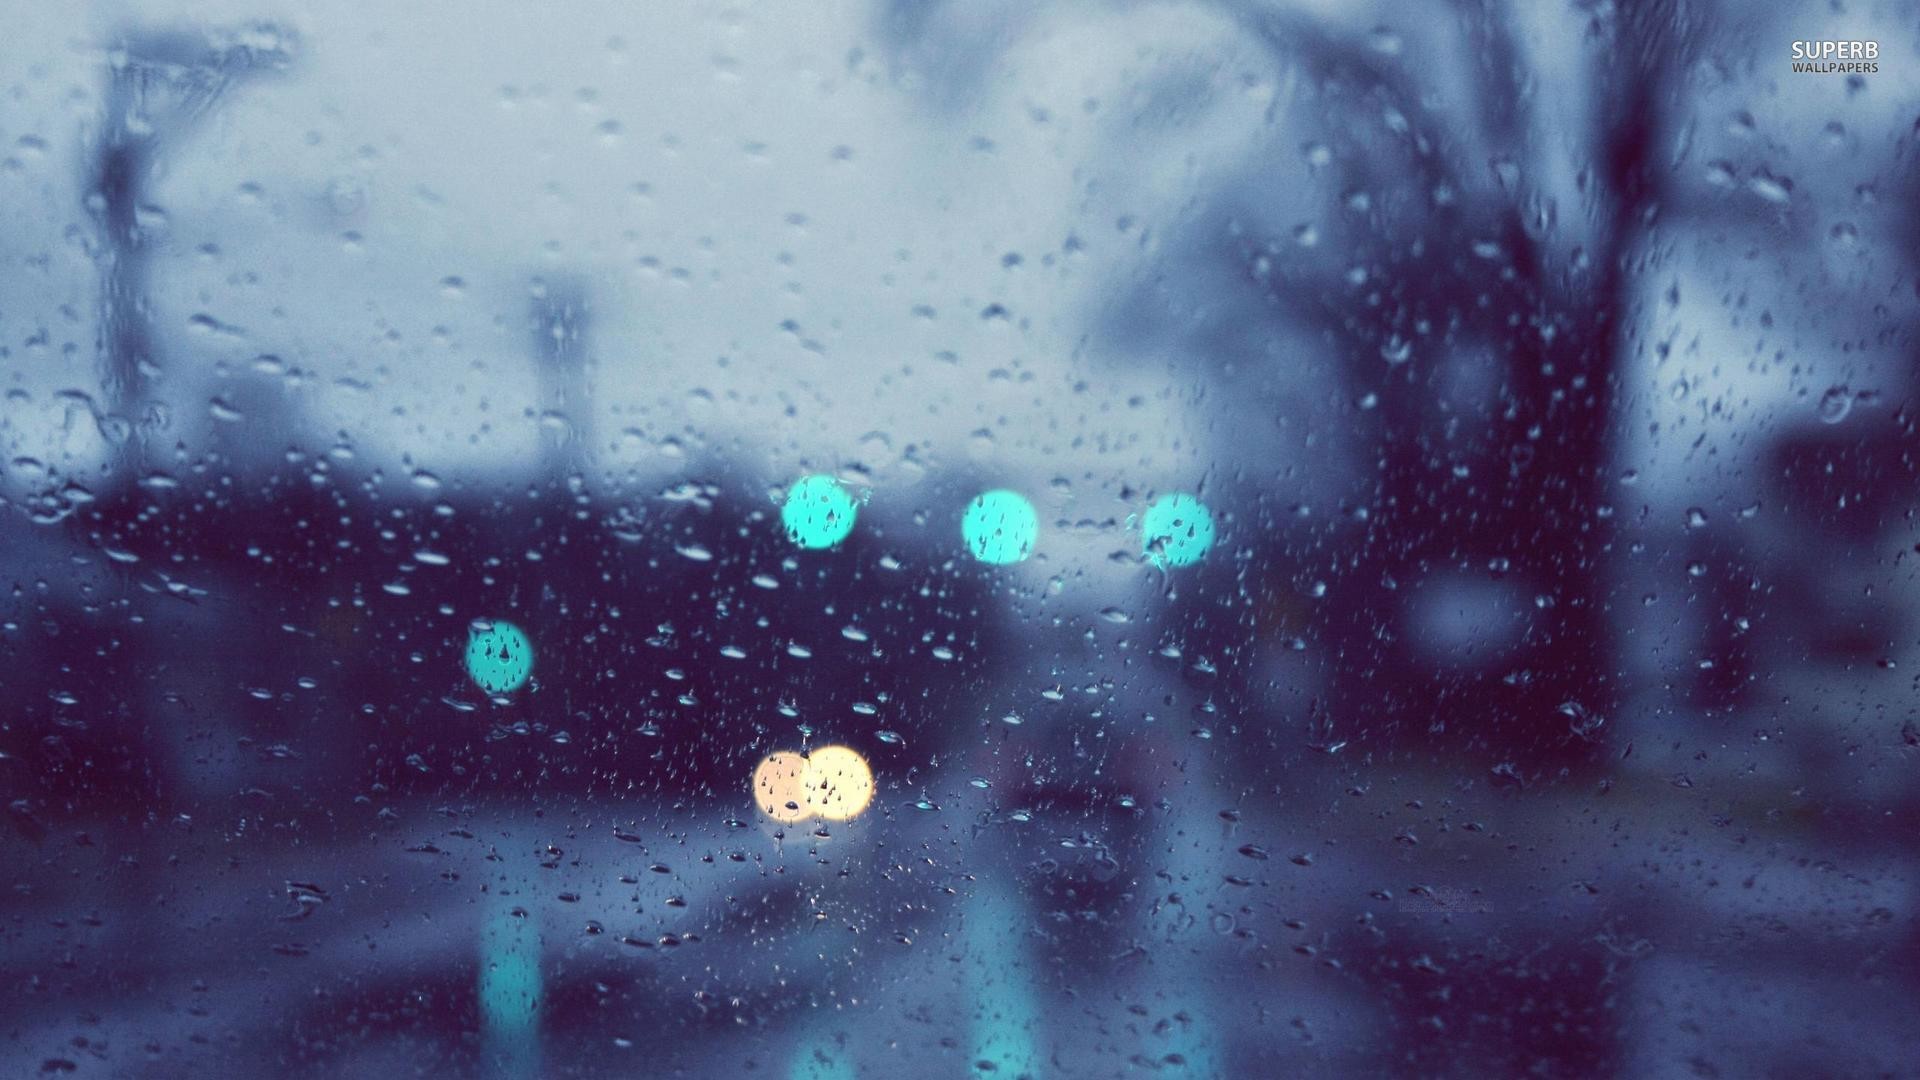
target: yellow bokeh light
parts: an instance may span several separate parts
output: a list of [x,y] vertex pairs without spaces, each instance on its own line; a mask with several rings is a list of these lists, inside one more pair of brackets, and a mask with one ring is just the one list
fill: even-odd
[[851,820],[868,808],[875,790],[871,768],[861,754],[845,746],[825,746],[806,755],[781,750],[767,756],[755,769],[752,784],[753,797],[759,810],[778,823],[793,824],[815,817],[837,822]]
[[807,818],[805,774],[808,762],[797,753],[780,751],[766,757],[755,770],[752,785],[755,801],[761,811],[775,820],[784,823],[795,823]]
[[866,760],[854,750],[843,746],[829,746],[813,751],[808,762],[807,789],[809,804],[818,816],[835,821],[847,821],[859,815],[870,803],[874,790],[873,774]]

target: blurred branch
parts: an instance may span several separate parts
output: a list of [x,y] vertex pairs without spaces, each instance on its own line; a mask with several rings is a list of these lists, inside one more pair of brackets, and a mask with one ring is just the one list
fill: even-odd
[[108,406],[130,438],[141,424],[125,415],[142,408],[141,384],[158,365],[147,306],[148,256],[139,217],[161,143],[177,138],[210,111],[229,87],[251,74],[284,69],[291,61],[294,37],[267,23],[237,31],[204,32],[153,30],[125,34],[110,51],[105,116],[82,183],[87,209],[99,227],[103,248],[98,254],[101,269],[102,349]]
[[1394,65],[1368,53],[1360,44],[1331,36],[1311,18],[1298,13],[1235,5],[1228,12],[1280,66],[1298,65],[1321,84],[1344,87],[1376,100],[1382,109],[1381,121],[1387,129],[1400,137],[1412,155],[1419,176],[1429,197],[1460,189],[1460,164],[1450,160],[1443,124],[1424,103],[1417,84]]

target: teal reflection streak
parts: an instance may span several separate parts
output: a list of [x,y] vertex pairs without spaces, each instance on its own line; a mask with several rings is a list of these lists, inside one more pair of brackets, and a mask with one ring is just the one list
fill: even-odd
[[993,565],[1004,565],[1020,562],[1031,554],[1038,537],[1038,519],[1035,509],[1024,497],[1010,490],[996,489],[979,495],[969,503],[962,520],[962,536],[967,547],[978,560]]
[[1039,1047],[1040,1005],[1024,952],[1029,920],[1018,896],[1000,887],[985,885],[966,907],[964,932],[966,953],[965,980],[971,1005],[971,1075],[1006,1080],[1038,1076],[1042,1057]]
[[1181,493],[1164,496],[1153,504],[1143,518],[1143,553],[1155,566],[1188,566],[1200,560],[1211,546],[1216,531],[1210,510],[1192,495]]
[[532,669],[533,657],[530,640],[515,624],[495,620],[487,630],[471,629],[465,660],[468,672],[473,681],[487,694],[503,694],[517,689],[526,682]]
[[481,958],[477,989],[486,1053],[496,1075],[511,1080],[536,1076],[540,1068],[539,1019],[542,990],[539,935],[525,915],[517,917],[506,910],[496,911],[481,935]]
[[857,516],[858,504],[838,481],[828,475],[816,474],[803,477],[790,488],[782,510],[782,522],[790,540],[803,548],[820,549],[838,544],[851,533]]

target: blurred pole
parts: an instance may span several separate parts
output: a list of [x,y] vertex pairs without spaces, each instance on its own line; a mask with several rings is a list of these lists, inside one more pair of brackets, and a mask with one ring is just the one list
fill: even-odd
[[102,432],[118,445],[132,444],[145,429],[165,426],[165,413],[151,392],[164,367],[151,325],[148,290],[152,256],[143,215],[154,167],[165,146],[176,141],[216,104],[229,85],[250,74],[285,67],[291,58],[291,37],[268,24],[237,34],[146,30],[127,35],[111,50],[103,124],[84,179],[85,205],[98,226],[101,245],[97,252],[101,295],[101,349],[106,413]]
[[483,1038],[483,1073],[504,1080],[523,1080],[540,1075],[540,1048],[539,1015],[542,1001],[541,944],[533,913],[521,901],[529,894],[517,875],[507,874],[500,879],[500,886],[490,897],[480,940],[477,994]]
[[590,324],[586,287],[575,277],[540,278],[534,282],[532,322],[540,368],[541,402],[540,424],[544,477],[564,483],[584,473],[591,436],[591,414],[586,377]]

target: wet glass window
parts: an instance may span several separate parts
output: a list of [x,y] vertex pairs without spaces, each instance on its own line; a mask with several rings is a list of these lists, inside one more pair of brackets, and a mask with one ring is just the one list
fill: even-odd
[[1920,324],[1920,23],[1911,4],[1174,2],[1151,5],[872,0],[819,4],[295,5],[38,5],[6,19],[0,83],[0,1075],[131,1077],[875,1077],[1882,1076],[1919,1063],[1920,443],[1914,428]]

